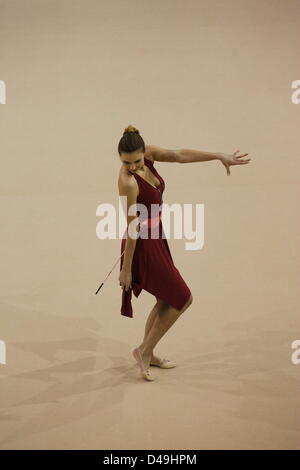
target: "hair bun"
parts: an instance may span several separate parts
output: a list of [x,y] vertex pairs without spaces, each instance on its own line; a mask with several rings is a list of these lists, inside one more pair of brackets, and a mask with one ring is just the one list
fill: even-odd
[[139,134],[139,130],[133,126],[131,125],[129,125],[129,127],[128,125],[124,131],[123,135],[127,133],[134,132],[138,134]]

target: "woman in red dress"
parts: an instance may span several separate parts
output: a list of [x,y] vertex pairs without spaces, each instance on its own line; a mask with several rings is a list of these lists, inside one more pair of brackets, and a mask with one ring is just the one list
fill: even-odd
[[[121,314],[128,317],[132,317],[133,313],[131,304],[132,290],[137,298],[143,289],[156,296],[156,302],[147,320],[143,342],[136,348],[132,352],[140,368],[142,377],[147,380],[151,381],[155,378],[150,372],[149,365],[157,366],[165,369],[177,366],[173,361],[155,356],[153,350],[157,343],[184,311],[191,305],[193,299],[190,289],[180,274],[174,263],[163,229],[161,218],[162,212],[163,194],[166,184],[154,166],[154,161],[183,163],[219,159],[225,166],[229,175],[229,166],[234,164],[247,163],[251,159],[243,160],[237,160],[247,154],[235,156],[238,151],[231,155],[202,152],[191,150],[166,150],[153,145],[145,146],[144,142],[137,129],[132,126],[127,126],[119,143],[118,150],[122,164],[120,171],[118,184],[120,196],[125,196],[126,202],[127,227],[122,238],[119,283],[123,290],[122,297]],[[136,222],[140,235],[142,226],[145,236],[132,237],[128,227]],[[147,215],[137,207],[134,215],[128,215],[128,209],[135,204],[143,204],[147,210]]]

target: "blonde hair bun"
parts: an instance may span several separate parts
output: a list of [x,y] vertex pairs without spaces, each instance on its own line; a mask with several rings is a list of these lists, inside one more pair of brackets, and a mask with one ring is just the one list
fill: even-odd
[[134,132],[138,134],[139,134],[139,130],[133,126],[132,125],[128,125],[130,126],[127,126],[123,133],[123,135],[127,133]]

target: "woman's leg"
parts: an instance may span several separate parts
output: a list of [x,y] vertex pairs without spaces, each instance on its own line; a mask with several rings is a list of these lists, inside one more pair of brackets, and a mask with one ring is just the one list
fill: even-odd
[[151,329],[155,319],[158,314],[159,310],[161,307],[161,302],[157,297],[157,301],[150,313],[147,319],[145,326],[145,330],[143,342],[144,342]]
[[144,339],[142,343],[138,348],[140,350],[143,361],[146,368],[149,367],[154,348],[158,342],[180,316],[191,304],[193,300],[192,294],[186,303],[180,311],[158,299],[147,320],[145,331]]
[[[149,334],[154,322],[156,317],[159,315],[159,311],[163,310],[165,308],[165,304],[162,300],[157,297],[156,298],[156,303],[150,313],[147,319],[145,326],[145,331],[143,340],[142,344],[145,342],[148,335]],[[151,359],[155,358],[153,349],[152,352]],[[155,359],[159,360],[159,357]]]

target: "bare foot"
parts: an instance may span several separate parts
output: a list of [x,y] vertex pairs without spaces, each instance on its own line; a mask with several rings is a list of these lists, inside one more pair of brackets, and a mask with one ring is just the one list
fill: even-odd
[[132,352],[132,353],[138,364],[140,368],[142,377],[147,380],[152,381],[156,378],[155,377],[151,375],[149,367],[150,363],[151,356],[149,355],[143,355],[140,350],[139,348],[135,348]]

